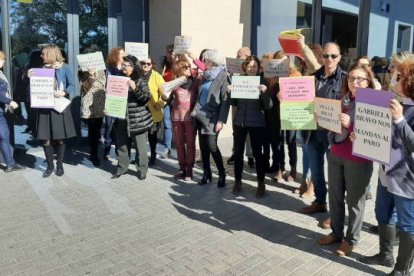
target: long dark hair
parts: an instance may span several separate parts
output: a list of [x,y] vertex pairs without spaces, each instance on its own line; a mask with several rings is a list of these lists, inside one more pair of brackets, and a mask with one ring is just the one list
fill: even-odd
[[142,71],[140,66],[136,57],[131,55],[128,55],[123,57],[123,60],[130,63],[133,67],[133,69],[132,73],[129,77],[132,79],[130,80],[138,80],[142,75]]

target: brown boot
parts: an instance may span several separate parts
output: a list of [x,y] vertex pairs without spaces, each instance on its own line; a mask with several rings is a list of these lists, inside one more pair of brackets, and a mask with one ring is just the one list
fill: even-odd
[[295,181],[296,179],[296,173],[297,175],[296,167],[292,167],[288,176],[287,177],[287,181],[290,182]]
[[294,190],[294,193],[297,194],[301,195],[308,189],[308,185],[305,178],[303,178],[301,182],[301,184],[299,188]]
[[306,183],[307,183],[307,187],[306,191],[301,194],[301,197],[303,198],[310,199],[308,198],[313,198],[315,195],[313,182],[311,180],[307,180]]

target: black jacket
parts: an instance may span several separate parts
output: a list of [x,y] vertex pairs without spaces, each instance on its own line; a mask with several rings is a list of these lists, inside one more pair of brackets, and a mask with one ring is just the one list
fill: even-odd
[[133,136],[141,134],[147,131],[152,127],[153,123],[152,116],[147,106],[147,104],[150,98],[150,91],[148,85],[146,81],[142,79],[139,79],[135,81],[137,89],[134,91],[130,89],[128,93],[127,119],[128,121],[128,132],[129,136]]

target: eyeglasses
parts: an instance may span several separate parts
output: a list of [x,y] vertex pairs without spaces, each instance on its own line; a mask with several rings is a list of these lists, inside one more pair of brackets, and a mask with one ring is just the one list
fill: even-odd
[[140,62],[141,65],[143,66],[147,65],[145,66],[151,66],[152,64],[153,63]]
[[122,63],[121,68],[132,67],[132,65],[130,64],[123,64]]
[[333,59],[335,59],[340,56],[337,54],[322,54],[322,58],[327,59],[330,57]]
[[369,81],[369,79],[361,77],[357,77],[349,76],[347,77],[348,81],[349,81],[353,83],[356,79],[357,83],[360,83],[366,80],[367,81]]
[[183,66],[180,68],[186,70],[192,67],[188,65],[184,66]]

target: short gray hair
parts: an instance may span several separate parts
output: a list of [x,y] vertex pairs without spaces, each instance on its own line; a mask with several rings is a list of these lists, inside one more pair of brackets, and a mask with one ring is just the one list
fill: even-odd
[[224,59],[223,57],[218,50],[214,49],[210,49],[206,51],[205,51],[203,55],[203,57],[205,61],[209,61],[213,63],[215,65],[223,65],[224,63]]

